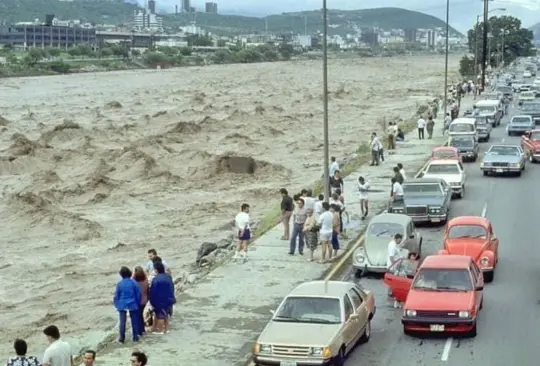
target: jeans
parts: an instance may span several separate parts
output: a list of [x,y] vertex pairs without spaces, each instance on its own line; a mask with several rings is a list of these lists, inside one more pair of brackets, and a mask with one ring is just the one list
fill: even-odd
[[418,128],[418,135],[419,139],[424,139],[424,128]]
[[291,237],[290,242],[290,249],[289,253],[294,254],[296,249],[296,240],[298,237],[298,249],[299,253],[303,254],[304,244],[304,240],[303,223],[294,223]]
[[371,165],[379,165],[380,153],[378,150],[373,150],[371,151],[372,155],[372,161]]
[[[134,341],[138,341],[139,337],[141,333],[139,324],[140,320],[140,312],[138,308],[137,310],[129,311],[130,319],[131,317],[132,332],[132,336]],[[119,311],[119,318],[120,322],[119,329],[119,341],[124,343],[125,339],[126,328],[127,316],[127,311]]]
[[141,304],[141,306],[139,310],[139,334],[142,335],[145,333],[145,327],[144,312],[146,305],[147,304]]

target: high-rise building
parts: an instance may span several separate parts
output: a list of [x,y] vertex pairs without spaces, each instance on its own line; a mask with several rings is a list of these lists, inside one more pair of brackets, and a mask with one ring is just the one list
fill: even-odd
[[190,0],[182,0],[182,12],[186,12],[187,13],[191,12]]
[[148,3],[148,9],[151,15],[156,13],[156,1],[154,0],[149,0]]
[[415,43],[417,40],[417,30],[415,29],[409,28],[411,29],[405,29],[405,40],[406,42]]
[[213,2],[206,2],[205,7],[206,14],[207,13],[217,13],[217,3]]
[[144,11],[140,10],[136,10],[134,13],[134,20],[133,18],[134,27],[139,30],[162,30],[162,18],[145,10]]

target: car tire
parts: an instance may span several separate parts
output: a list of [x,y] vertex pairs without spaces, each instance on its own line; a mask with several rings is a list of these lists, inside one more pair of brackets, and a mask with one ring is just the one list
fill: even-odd
[[456,196],[461,199],[464,197],[465,190],[465,186],[463,186],[460,193]]
[[345,350],[344,352],[345,346],[341,346],[343,347],[339,350],[338,355],[335,356],[332,362],[332,366],[344,366],[345,362]]
[[366,325],[364,332],[360,338],[359,340],[360,344],[363,344],[369,342],[371,334],[371,320],[368,320],[368,322]]
[[414,336],[414,332],[409,330],[404,326],[403,327],[403,333],[408,336]]
[[487,171],[483,171],[483,175],[486,176],[488,176],[488,172]]
[[533,156],[534,155],[529,154],[529,162],[533,164],[537,163],[536,162],[536,161]]
[[484,275],[484,281],[487,283],[491,283],[494,279],[494,271],[489,271],[491,272],[484,272],[483,277]]
[[521,177],[522,173],[522,171],[520,171],[516,173],[517,178],[518,177]]
[[477,335],[477,324],[475,323],[473,327],[469,333],[468,336],[472,338],[476,337]]

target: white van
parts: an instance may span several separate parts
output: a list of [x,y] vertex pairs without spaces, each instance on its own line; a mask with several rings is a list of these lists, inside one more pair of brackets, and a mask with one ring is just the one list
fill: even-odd
[[450,137],[455,136],[473,135],[477,141],[478,139],[478,134],[476,122],[476,119],[472,118],[463,117],[459,118],[453,120],[450,125],[448,131]]

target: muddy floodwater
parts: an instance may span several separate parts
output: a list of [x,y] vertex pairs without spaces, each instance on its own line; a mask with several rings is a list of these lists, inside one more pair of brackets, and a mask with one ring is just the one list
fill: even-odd
[[[293,191],[313,184],[320,176],[322,169],[322,124],[321,61],[300,61],[296,62],[229,65],[144,71],[115,72],[48,77],[0,79],[0,224],[2,228],[2,251],[0,255],[0,322],[2,329],[0,356],[10,356],[13,338],[24,337],[30,342],[30,351],[40,356],[45,346],[41,329],[55,323],[69,337],[84,338],[89,332],[111,328],[117,320],[111,299],[120,266],[145,264],[147,248],[155,248],[178,275],[194,262],[199,245],[203,242],[215,242],[231,234],[231,222],[241,203],[250,202],[253,219],[259,219],[279,202],[278,188],[285,187]],[[355,150],[373,130],[381,133],[380,118],[410,117],[422,103],[443,91],[444,56],[333,60],[329,62],[331,155],[342,157]],[[450,65],[457,65],[459,56],[451,56]]]

